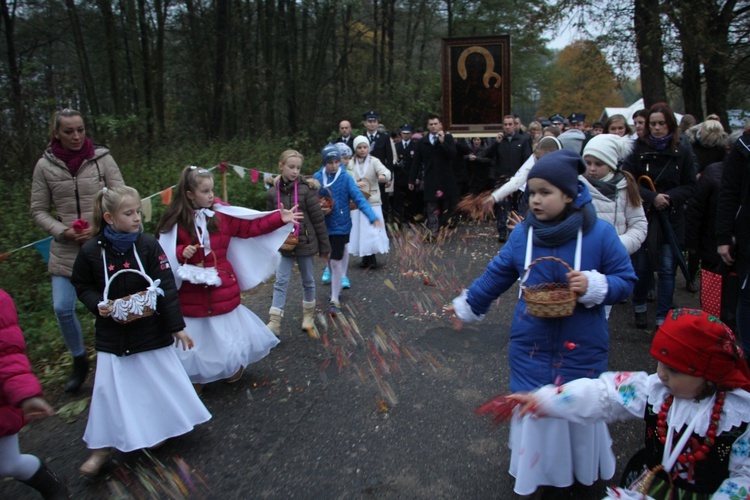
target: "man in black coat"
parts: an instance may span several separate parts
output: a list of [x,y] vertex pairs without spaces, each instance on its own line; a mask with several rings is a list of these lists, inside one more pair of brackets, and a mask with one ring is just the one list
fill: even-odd
[[736,318],[738,334],[745,352],[750,352],[750,285],[748,277],[750,273],[750,132],[746,131],[737,142],[725,161],[717,209],[716,234],[717,252],[727,266],[734,266],[737,273],[740,289],[738,293]]
[[[452,136],[443,131],[440,117],[436,115],[429,115],[427,123],[428,133],[417,143],[413,162],[411,168],[408,187],[410,191],[422,188],[424,197],[425,211],[427,212],[428,226],[434,237],[441,227],[446,226],[454,204],[459,196],[453,170],[453,164],[457,155],[455,143]],[[419,179],[421,172],[423,177]]]
[[[496,141],[483,152],[484,157],[494,159],[494,167],[489,176],[495,181],[496,189],[506,183],[517,171],[532,153],[531,135],[517,133],[513,115],[506,115],[503,119],[503,131],[499,132]],[[507,221],[510,212],[518,209],[519,195],[514,193],[507,199],[495,204],[495,211],[499,242],[505,242],[508,236]]]
[[416,148],[417,141],[412,139],[413,128],[410,124],[406,124],[401,127],[400,131],[401,141],[396,144],[396,161],[394,165],[394,172],[395,176],[392,209],[394,220],[400,224],[411,222],[416,214],[422,213],[422,195],[421,191],[413,190],[409,190],[408,186],[411,169]]
[[339,125],[340,137],[334,142],[338,143],[340,142],[346,144],[349,148],[353,150],[353,142],[354,138],[352,134],[352,127],[351,123],[347,120],[342,120]]

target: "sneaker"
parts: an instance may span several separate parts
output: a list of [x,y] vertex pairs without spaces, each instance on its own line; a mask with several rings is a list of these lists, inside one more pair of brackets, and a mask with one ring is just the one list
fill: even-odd
[[329,302],[330,310],[330,315],[334,317],[341,312],[341,307],[340,302],[332,300]]
[[351,287],[350,281],[348,277],[347,276],[343,276],[341,282],[342,289],[350,289]]
[[330,284],[331,282],[331,275],[330,268],[326,267],[322,276],[322,284]]

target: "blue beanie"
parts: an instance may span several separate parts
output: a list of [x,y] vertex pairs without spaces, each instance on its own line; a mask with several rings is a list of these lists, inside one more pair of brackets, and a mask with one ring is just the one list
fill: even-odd
[[341,154],[339,150],[335,145],[331,144],[327,144],[321,151],[322,161],[323,164],[327,164],[329,162],[334,160],[339,162],[341,159]]
[[541,178],[552,184],[561,190],[561,191],[574,199],[578,196],[578,175],[584,173],[586,168],[585,163],[580,155],[572,151],[563,149],[564,150],[555,151],[547,154],[537,161],[531,169],[527,177],[527,181],[533,178]]

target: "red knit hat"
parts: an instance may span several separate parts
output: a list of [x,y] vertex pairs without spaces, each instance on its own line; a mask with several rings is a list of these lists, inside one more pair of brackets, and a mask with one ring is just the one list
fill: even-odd
[[700,310],[683,308],[671,310],[657,331],[649,351],[653,357],[674,369],[689,375],[702,377],[720,387],[733,388],[740,388],[750,391],[750,371],[739,346],[732,331],[717,318]]

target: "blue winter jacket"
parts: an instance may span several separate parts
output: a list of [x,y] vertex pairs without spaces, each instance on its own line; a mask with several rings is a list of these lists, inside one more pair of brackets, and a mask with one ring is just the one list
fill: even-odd
[[378,219],[356,184],[355,180],[346,172],[345,167],[341,164],[339,178],[327,188],[323,187],[325,183],[332,181],[336,174],[330,174],[325,171],[325,166],[312,176],[319,181],[321,185],[319,192],[320,196],[332,196],[334,203],[334,207],[331,213],[325,217],[325,221],[329,235],[343,235],[350,234],[352,226],[349,204],[350,199],[354,202],[358,208],[372,223]]
[[[512,392],[533,390],[547,384],[558,384],[585,377],[595,378],[607,369],[609,341],[608,324],[603,306],[620,302],[630,295],[637,279],[628,254],[611,224],[598,219],[582,239],[581,271],[596,270],[607,277],[608,291],[602,304],[590,308],[578,303],[572,316],[556,319],[540,319],[526,313],[526,301],[519,299],[514,312],[510,334],[509,361],[511,371],[510,388]],[[523,276],[528,232],[528,224],[522,223],[513,230],[509,239],[481,276],[468,289],[467,302],[475,314],[485,314],[491,303]],[[558,282],[565,283],[567,269],[558,262],[544,260],[532,266],[526,285]],[[543,256],[556,256],[573,267],[576,243],[574,238],[562,246],[551,248],[534,245],[530,261]]]

